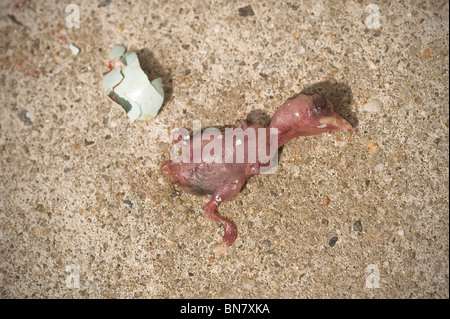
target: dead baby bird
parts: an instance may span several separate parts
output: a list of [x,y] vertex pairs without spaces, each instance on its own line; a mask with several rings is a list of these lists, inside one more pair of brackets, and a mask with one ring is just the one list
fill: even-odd
[[[263,173],[273,166],[273,159],[278,155],[278,148],[293,138],[300,136],[309,136],[331,131],[339,131],[348,132],[352,130],[352,126],[334,111],[330,101],[316,94],[300,94],[287,100],[274,114],[268,128],[264,128],[257,124],[248,122],[244,120],[238,120],[230,135],[226,132],[209,131],[207,138],[175,131],[174,142],[184,145],[186,151],[176,160],[172,159],[163,163],[161,171],[177,187],[191,194],[210,195],[210,200],[203,208],[205,217],[223,224],[224,229],[223,244],[228,247],[232,245],[237,236],[237,228],[232,222],[217,215],[215,209],[220,203],[237,195],[249,177]],[[202,153],[201,157],[195,156]]]

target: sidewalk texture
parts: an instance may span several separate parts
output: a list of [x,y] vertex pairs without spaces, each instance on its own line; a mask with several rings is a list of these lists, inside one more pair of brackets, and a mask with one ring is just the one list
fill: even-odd
[[[2,2],[0,9],[0,298],[449,298],[449,1],[169,1],[111,1],[79,1],[69,8],[65,2],[34,1]],[[222,226],[203,217],[201,208],[209,199],[179,192],[160,176],[161,162],[170,158],[170,131],[176,127],[192,128],[194,120],[200,120],[202,126],[233,125],[238,118],[266,121],[288,97],[307,91],[323,94],[334,103],[335,109],[359,131],[352,134],[336,132],[292,140],[282,148],[276,173],[252,177],[238,196],[221,204],[217,213],[233,221],[239,232],[236,242],[226,252],[221,248]],[[161,76],[166,99],[156,119],[132,122],[107,99],[101,88],[102,75],[108,70],[108,53],[116,43],[135,51],[151,79]]]

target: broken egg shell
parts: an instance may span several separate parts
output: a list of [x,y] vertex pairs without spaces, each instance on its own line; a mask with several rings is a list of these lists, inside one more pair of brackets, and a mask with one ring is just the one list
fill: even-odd
[[125,53],[126,52],[126,48],[125,47],[120,45],[116,45],[110,52],[108,56],[110,59],[114,59],[122,57]]
[[108,56],[113,59],[109,64],[112,70],[104,74],[102,81],[102,87],[110,100],[120,109],[126,112],[131,122],[138,120],[148,120],[156,116],[163,103],[164,97],[164,92],[162,86],[162,79],[158,78],[150,82],[147,76],[141,68],[138,58],[135,52],[131,51],[127,52],[125,46],[116,45]]

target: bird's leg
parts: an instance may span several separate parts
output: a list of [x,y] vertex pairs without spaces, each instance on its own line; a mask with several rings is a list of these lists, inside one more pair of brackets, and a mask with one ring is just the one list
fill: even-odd
[[222,224],[224,228],[223,242],[224,246],[228,247],[232,245],[235,240],[237,236],[237,229],[235,225],[230,221],[219,216],[215,212],[215,210],[222,200],[218,195],[212,198],[203,208],[205,217],[214,221],[218,222]]

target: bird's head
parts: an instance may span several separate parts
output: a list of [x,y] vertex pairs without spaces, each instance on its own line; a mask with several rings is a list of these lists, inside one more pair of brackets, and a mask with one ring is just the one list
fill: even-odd
[[310,95],[306,94],[300,94],[287,100],[273,115],[270,127],[278,128],[279,133],[295,136],[305,136],[318,134],[331,131],[339,131],[348,132],[352,130],[352,126],[348,122],[335,112],[330,101],[317,94]]

